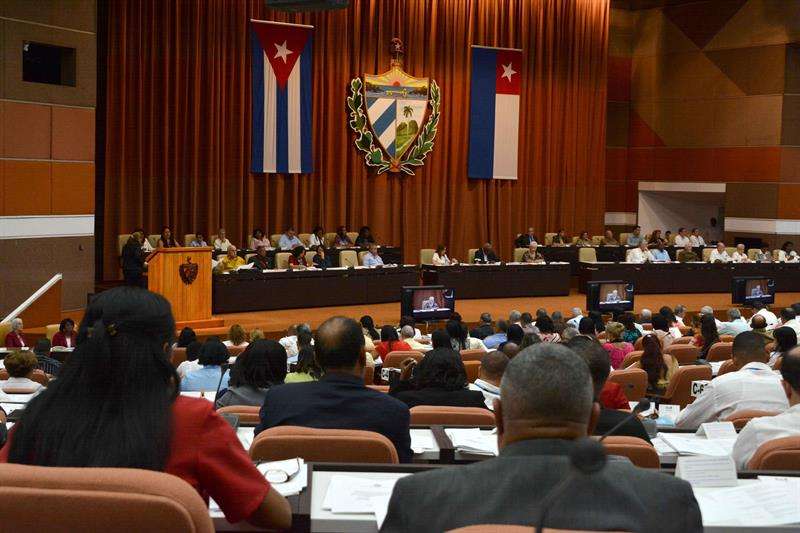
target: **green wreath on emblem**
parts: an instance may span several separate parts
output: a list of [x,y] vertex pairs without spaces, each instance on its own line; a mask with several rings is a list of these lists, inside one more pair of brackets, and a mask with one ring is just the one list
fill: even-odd
[[[359,150],[365,153],[364,160],[369,167],[376,167],[376,173],[380,174],[388,171],[391,166],[391,162],[386,156],[383,150],[374,143],[374,137],[368,126],[367,119],[363,111],[362,80],[358,76],[350,81],[351,94],[347,99],[350,118],[349,125],[356,134],[355,145]],[[399,169],[406,174],[414,175],[413,167],[422,166],[427,155],[433,149],[440,113],[440,90],[435,80],[430,81],[430,97],[428,103],[431,109],[430,115],[418,137],[413,148],[407,152],[404,159],[400,162]]]

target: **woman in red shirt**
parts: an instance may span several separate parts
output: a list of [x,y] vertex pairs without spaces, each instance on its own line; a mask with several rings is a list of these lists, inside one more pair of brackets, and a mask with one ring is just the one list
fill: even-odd
[[288,263],[291,268],[305,268],[308,266],[306,258],[306,252],[305,248],[301,246],[297,246],[292,250],[291,254],[288,259]]
[[23,322],[21,318],[15,318],[11,320],[11,331],[6,336],[4,340],[5,347],[10,348],[22,348],[28,346],[28,345],[23,333]]
[[48,466],[124,467],[160,471],[180,477],[194,487],[207,502],[209,497],[217,501],[229,522],[245,520],[257,526],[284,529],[291,525],[291,511],[287,500],[273,489],[256,468],[231,427],[215,412],[212,404],[206,400],[178,396],[178,377],[168,357],[175,326],[169,303],[161,296],[138,288],[120,287],[101,293],[89,306],[80,328],[77,349],[57,380],[29,403],[0,453],[0,462]]
[[62,320],[59,326],[59,330],[53,337],[52,342],[52,346],[59,346],[69,348],[75,347],[76,341],[76,334],[74,330],[75,325],[73,319],[67,318]]
[[392,326],[383,326],[381,329],[381,342],[376,345],[376,351],[382,358],[386,358],[387,354],[393,351],[409,351],[413,349],[404,341],[400,341],[396,329]]

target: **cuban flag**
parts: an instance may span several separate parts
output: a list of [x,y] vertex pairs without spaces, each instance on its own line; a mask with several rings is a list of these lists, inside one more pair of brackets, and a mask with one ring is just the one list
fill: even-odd
[[252,171],[258,173],[308,173],[313,171],[312,146],[312,36],[313,27],[261,21],[252,21],[251,43],[252,55]]
[[517,179],[518,169],[518,152],[519,122],[522,51],[494,48],[472,47],[472,58],[468,174],[469,178],[492,179]]

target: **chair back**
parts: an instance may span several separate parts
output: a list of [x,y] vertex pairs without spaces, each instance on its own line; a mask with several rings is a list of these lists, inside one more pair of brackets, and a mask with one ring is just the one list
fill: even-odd
[[275,265],[277,269],[289,269],[289,263],[288,263],[291,253],[287,252],[279,252],[275,254]]
[[300,233],[299,232],[298,237],[304,245],[304,246],[309,247],[310,245],[310,241],[311,233]]
[[631,232],[621,232],[619,236],[619,241],[620,245],[625,246],[627,245],[627,242],[628,238],[631,234]]
[[587,247],[582,247],[578,249],[579,259],[580,262],[597,262],[597,253],[595,248]]
[[270,243],[273,248],[277,248],[279,244],[280,240],[282,234],[271,234],[270,237]]
[[685,365],[692,364],[697,361],[701,354],[699,349],[695,346],[690,344],[674,344],[674,343],[664,349],[664,353],[672,355],[677,361],[679,365]]
[[712,376],[712,371],[710,366],[704,365],[686,365],[678,368],[673,375],[665,392],[661,403],[666,403],[680,405],[682,409],[695,400],[691,393],[691,385],[693,381],[704,380],[711,380]]
[[394,350],[396,351],[389,352],[383,361],[383,368],[401,368],[401,363],[409,357],[413,358],[418,362],[422,361],[423,355],[420,351],[408,351]]
[[[44,386],[47,386],[49,382],[49,378],[45,372],[39,369],[35,369],[32,374],[30,378],[31,380],[40,384]],[[9,374],[7,370],[3,368],[4,369],[0,369],[0,381],[4,381],[9,379]]]
[[357,238],[358,238],[359,234],[358,232],[346,232],[346,234],[350,239],[354,244]]
[[642,439],[636,437],[624,436],[608,436],[602,443],[608,455],[613,455],[627,457],[635,466],[643,468],[660,469],[660,460],[658,454],[653,446]]
[[471,383],[475,382],[479,376],[481,365],[480,361],[471,360],[463,362],[468,382]]
[[736,429],[742,429],[748,422],[754,418],[765,417],[771,417],[780,414],[780,412],[751,409],[742,409],[744,410],[739,410],[733,413],[724,420],[729,421],[733,423]]
[[732,256],[733,253],[737,251],[736,247],[726,247],[725,249],[729,256]]
[[681,345],[690,344],[693,338],[692,336],[683,336],[674,340],[672,344],[675,345]]
[[749,248],[747,251],[747,255],[750,260],[751,261],[755,261],[758,253],[760,252],[760,249],[756,248]]
[[513,261],[516,262],[521,262],[524,254],[527,250],[527,248],[514,248],[513,257]]
[[728,359],[721,365],[717,373],[717,377],[736,370],[734,364],[733,359]]
[[746,467],[751,470],[777,470],[800,471],[800,436],[791,436],[767,441],[758,448],[753,456]]
[[369,363],[364,366],[363,377],[365,385],[370,385],[374,384],[375,376],[375,363]]
[[627,354],[619,367],[621,369],[626,369],[631,365],[641,360],[643,354],[643,350],[635,350],[637,351],[632,351]]
[[44,327],[46,327],[45,334],[46,338],[52,343],[52,340],[54,336],[59,330],[60,324],[49,324]]
[[191,233],[189,234],[184,234],[184,237],[183,242],[185,247],[186,247],[190,246],[191,242],[196,238],[196,234],[195,233]]
[[732,343],[734,339],[734,336],[729,334],[722,334],[724,335],[719,335],[719,342],[730,342]]
[[476,248],[472,248],[468,249],[468,263],[472,264],[474,261],[475,255],[478,249]]
[[358,264],[363,266],[364,262],[364,256],[369,252],[367,251],[359,251],[358,254]]
[[476,407],[464,407],[442,406],[421,405],[410,408],[410,421],[411,425],[435,425],[478,426],[494,426],[496,423],[494,413],[487,409]]
[[704,248],[702,252],[702,261],[707,263],[710,259],[711,252],[716,248]]
[[232,414],[238,416],[240,424],[252,426],[260,423],[260,406],[236,405],[220,407],[217,412],[221,414]]
[[118,256],[121,256],[124,247],[127,243],[131,236],[130,232],[127,234],[119,234],[117,240]]
[[487,352],[483,350],[479,349],[464,349],[460,351],[460,354],[463,362],[470,361],[480,361]]
[[599,246],[602,244],[603,240],[606,237],[603,235],[593,235],[591,238],[593,245]]
[[623,392],[629,401],[637,401],[641,399],[645,396],[647,389],[647,375],[646,371],[640,368],[631,368],[611,371],[608,381],[619,384],[622,388]]
[[171,361],[172,365],[176,368],[183,362],[187,360],[186,347],[177,347],[172,349],[171,356]]
[[214,527],[207,506],[196,490],[180,478],[166,473],[136,469],[106,468],[73,468],[33,466],[3,463],[0,467],[0,513],[3,517],[3,529],[9,531],[110,531],[128,533],[147,531],[177,531],[197,533],[213,533]]
[[161,237],[161,235],[159,234],[152,234],[147,236],[147,240],[153,248],[156,248],[158,241]]
[[333,246],[335,241],[336,236],[336,232],[326,232],[323,237],[326,248],[329,248]]
[[557,234],[558,233],[552,232],[547,232],[549,233],[545,233],[545,238],[544,236],[545,242],[543,243],[547,246],[548,246],[552,245],[553,239]]
[[637,351],[642,351],[643,349],[643,341],[644,335],[638,337],[635,342],[634,345],[634,349]]
[[717,342],[710,347],[707,354],[707,360],[710,362],[726,361],[732,358],[732,350],[733,342]]
[[305,256],[305,260],[307,264],[313,266],[313,262],[314,258],[317,254],[317,252],[315,251],[307,251]]
[[249,450],[251,458],[258,461],[274,461],[301,457],[307,462],[343,462],[366,463],[388,463],[395,464],[399,462],[397,451],[391,441],[385,436],[375,432],[356,430],[322,429],[293,426],[277,426],[263,431],[256,436]]
[[379,392],[388,393],[390,388],[388,385],[377,385],[371,384],[366,386],[369,388],[375,390]]
[[428,248],[424,248],[420,250],[420,264],[425,265],[432,265],[432,257],[435,252],[435,249]]
[[339,266],[348,268],[357,266],[358,262],[357,253],[353,250],[342,250],[339,254]]

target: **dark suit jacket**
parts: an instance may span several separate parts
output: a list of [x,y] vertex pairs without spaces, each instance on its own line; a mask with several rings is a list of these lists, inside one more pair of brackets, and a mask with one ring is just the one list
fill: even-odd
[[[568,454],[573,442],[553,439],[538,439],[514,443],[502,449],[499,457],[467,465],[460,465],[427,471],[400,479],[395,486],[381,532],[439,532],[477,524],[492,524],[531,525],[538,518],[540,501],[571,471]],[[566,529],[607,530],[655,533],[690,533],[703,531],[699,508],[689,483],[671,476],[635,467],[627,461],[610,459],[602,471],[589,478],[585,477],[575,479],[564,494],[550,506],[545,526]]]
[[[600,414],[598,420],[594,433],[594,435],[602,435],[604,434],[629,415],[629,413],[614,409],[609,409],[601,408]],[[638,418],[634,417],[628,421],[611,434],[615,436],[628,436],[640,438],[651,444],[650,439],[642,423]]]
[[465,389],[453,391],[435,388],[429,388],[417,390],[413,389],[409,389],[402,385],[391,391],[391,395],[402,401],[410,408],[420,405],[447,406],[460,407],[473,407],[486,408],[485,399],[482,392]]
[[534,242],[538,243],[541,242],[534,234],[533,240],[527,233],[520,235],[516,240],[514,245],[518,248],[526,248],[530,246]]
[[142,274],[144,270],[145,255],[138,243],[128,243],[123,247],[122,256],[122,268],[123,272],[127,272],[133,274]]
[[313,259],[313,266],[322,269],[331,268],[332,266],[331,259],[327,255],[324,259],[316,254]]
[[482,248],[475,253],[474,259],[473,263],[490,263],[497,262],[500,260],[497,256],[493,251],[488,253],[488,257],[484,252]]
[[264,257],[256,255],[249,259],[248,263],[254,264],[256,268],[260,270],[264,270],[271,269],[272,265],[269,257]]
[[470,336],[481,340],[495,333],[494,328],[489,324],[483,324],[471,330],[469,333]]
[[315,428],[364,430],[380,433],[392,441],[396,448],[401,462],[409,462],[413,455],[410,445],[409,423],[410,419],[409,410],[405,404],[387,394],[364,387],[363,379],[343,374],[327,374],[316,382],[285,384],[271,387],[267,393],[260,414],[261,421],[255,430],[255,434],[272,427],[291,425]]

